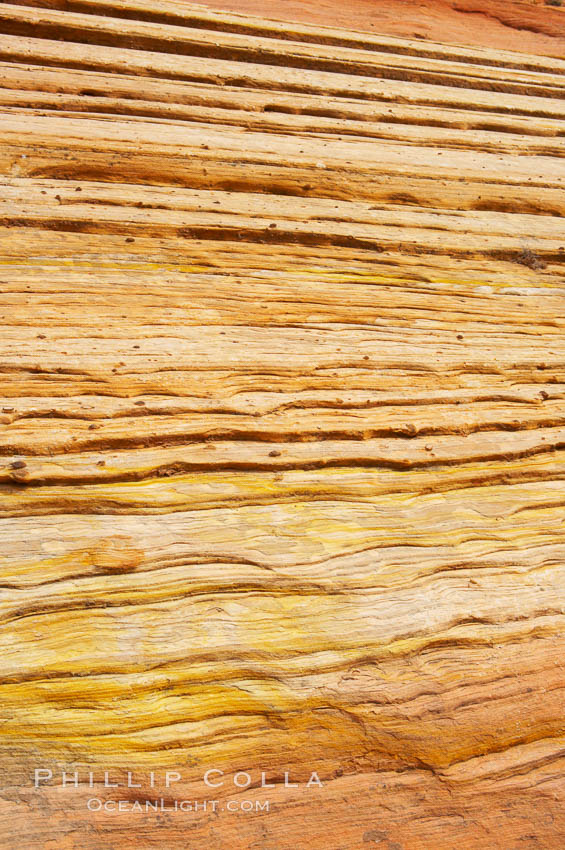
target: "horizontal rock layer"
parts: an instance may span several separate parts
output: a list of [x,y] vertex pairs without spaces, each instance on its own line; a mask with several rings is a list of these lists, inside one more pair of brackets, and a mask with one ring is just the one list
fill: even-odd
[[[189,4],[146,0],[54,0],[0,6],[0,719],[2,848],[223,848],[343,850],[376,846],[392,850],[558,847],[564,834],[564,652],[565,261],[565,61],[538,56],[435,44],[219,13]],[[131,805],[151,797],[219,801],[219,810],[139,815]],[[128,799],[131,808],[120,814],[87,810],[91,798]],[[257,812],[228,812],[227,801],[269,803]],[[223,786],[208,788],[202,778],[210,768],[224,771]],[[134,787],[104,788],[104,770],[121,783],[134,774]],[[78,772],[79,788],[61,786],[61,771]],[[32,787],[35,768],[54,774],[40,788]],[[250,788],[232,784],[236,771],[250,772]],[[167,789],[166,770],[181,774]]]

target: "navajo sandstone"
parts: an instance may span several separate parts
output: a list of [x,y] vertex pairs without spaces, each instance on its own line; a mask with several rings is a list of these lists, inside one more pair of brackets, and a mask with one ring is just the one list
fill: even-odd
[[[419,850],[560,848],[564,839],[565,337],[565,61],[270,21],[164,0],[32,0],[0,6],[0,531],[0,646],[1,848],[321,850]],[[138,814],[132,804],[150,799],[218,800],[218,810]],[[120,814],[88,809],[90,798],[130,802]],[[259,812],[226,811],[227,801],[261,801]],[[208,770],[222,771],[222,786],[211,788],[202,779]],[[249,788],[233,782],[242,771],[251,775]]]

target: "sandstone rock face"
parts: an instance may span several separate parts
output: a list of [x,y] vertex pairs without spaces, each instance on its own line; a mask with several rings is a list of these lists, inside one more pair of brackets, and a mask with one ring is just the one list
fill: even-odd
[[281,3],[276,0],[206,0],[205,5],[213,9],[271,17],[287,21],[336,26],[375,33],[466,45],[487,47],[563,58],[565,54],[565,0],[350,0],[346,3],[338,3],[334,0],[285,0]]
[[165,0],[49,0],[0,6],[0,533],[0,764],[0,847],[45,850],[195,849],[278,850],[419,850],[560,848],[565,838],[564,596],[565,326],[565,62],[532,55],[425,43],[301,24],[287,25]]

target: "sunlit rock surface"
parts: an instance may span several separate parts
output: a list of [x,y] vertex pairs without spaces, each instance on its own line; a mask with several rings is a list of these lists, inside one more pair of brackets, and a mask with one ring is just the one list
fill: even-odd
[[[0,7],[0,584],[0,848],[34,850],[196,850],[351,850],[558,849],[564,834],[565,303],[565,61],[249,18],[178,2],[55,0]],[[91,801],[126,801],[123,811],[96,811]],[[164,801],[158,812],[136,810],[148,800]],[[173,811],[182,800],[200,802],[196,811]]]

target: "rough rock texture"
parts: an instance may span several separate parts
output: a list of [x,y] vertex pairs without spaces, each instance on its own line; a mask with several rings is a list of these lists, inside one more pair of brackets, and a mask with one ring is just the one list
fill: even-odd
[[[270,850],[419,850],[560,848],[565,840],[564,592],[565,326],[565,61],[249,19],[164,0],[57,0],[0,6],[0,534],[0,848],[115,850],[130,848]],[[218,799],[218,811],[136,813],[134,802]],[[88,811],[89,798],[128,801],[127,812]],[[223,787],[207,788],[202,776],[210,768],[225,772]],[[256,813],[223,809],[245,800],[270,804]],[[34,790],[33,769],[52,770],[53,779]],[[234,787],[233,772],[249,771],[251,788]],[[62,787],[61,770],[78,773],[79,787]],[[166,789],[166,769],[181,776]]]

